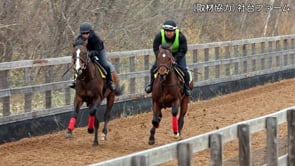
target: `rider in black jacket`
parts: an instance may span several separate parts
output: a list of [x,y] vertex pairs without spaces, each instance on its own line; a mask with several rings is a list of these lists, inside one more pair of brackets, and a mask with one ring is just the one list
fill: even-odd
[[[185,55],[187,51],[187,42],[186,38],[182,32],[177,28],[176,23],[172,20],[168,19],[170,20],[166,20],[162,26],[162,28],[158,34],[155,37],[153,44],[153,48],[155,56],[157,56],[159,51],[159,46],[163,44],[168,44],[173,46],[172,48],[172,52],[174,59],[175,57],[176,62],[180,68],[181,68],[184,73],[184,81],[185,79],[184,91],[185,95],[189,96],[191,95],[191,91],[189,87],[189,74],[187,70],[186,59]],[[145,89],[146,93],[151,93],[152,91],[152,85],[154,80],[153,73],[157,66],[155,61],[150,71],[151,82],[150,83]]]
[[[112,80],[111,69],[111,63],[107,60],[106,55],[106,51],[105,51],[103,42],[100,38],[93,30],[90,23],[86,22],[83,22],[80,26],[80,35],[76,38],[75,43],[79,42],[80,41],[88,40],[87,49],[91,58],[91,60],[95,63],[100,63],[105,69],[107,73],[106,77],[107,83],[109,86],[111,90],[115,90],[115,85]],[[75,79],[69,86],[72,88],[76,87],[75,86]]]

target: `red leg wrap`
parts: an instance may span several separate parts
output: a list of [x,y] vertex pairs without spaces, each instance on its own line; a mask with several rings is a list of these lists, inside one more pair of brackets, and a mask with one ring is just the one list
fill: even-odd
[[72,117],[70,120],[68,127],[68,129],[72,131],[74,129],[76,121],[76,120],[77,119]]
[[88,129],[93,129],[94,127],[94,116],[89,116],[88,127]]
[[173,132],[178,132],[178,123],[177,116],[173,116],[172,119],[172,126]]

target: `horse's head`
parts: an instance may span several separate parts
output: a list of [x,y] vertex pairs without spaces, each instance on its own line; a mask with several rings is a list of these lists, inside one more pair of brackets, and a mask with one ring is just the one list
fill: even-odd
[[159,52],[157,56],[157,61],[158,73],[160,77],[162,80],[165,79],[169,72],[172,68],[173,62],[174,62],[174,58],[172,54],[172,50],[171,46],[167,45],[160,45],[159,50]]
[[81,75],[86,68],[89,62],[89,58],[87,49],[86,44],[87,46],[87,41],[81,40],[77,40],[74,44],[72,55],[73,66],[74,71],[76,74]]

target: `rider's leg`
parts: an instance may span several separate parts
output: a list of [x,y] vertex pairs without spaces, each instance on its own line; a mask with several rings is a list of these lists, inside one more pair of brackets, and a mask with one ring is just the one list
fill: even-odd
[[113,84],[111,69],[110,63],[108,63],[106,56],[106,52],[103,48],[103,50],[101,50],[100,55],[100,61],[103,66],[106,70],[107,74],[106,76],[107,84],[111,90],[115,90],[115,87],[116,89],[114,82]]
[[184,73],[184,82],[185,80],[184,88],[184,92],[186,96],[190,96],[191,95],[191,91],[189,87],[190,76],[188,71],[186,70]]
[[106,68],[107,75],[106,76],[107,84],[111,90],[115,90],[116,88],[114,83],[113,83],[111,70],[109,66],[104,66],[105,70]]
[[184,92],[186,96],[190,96],[191,95],[191,91],[189,87],[189,83],[190,79],[189,72],[187,71],[186,60],[185,56],[181,58],[176,61],[176,62],[181,68],[184,73],[184,82],[185,80],[184,88]]
[[74,74],[74,79],[70,82],[68,86],[69,86],[69,87],[74,89],[75,87],[77,74]]
[[156,65],[154,64],[150,70],[150,83],[146,86],[145,91],[147,93],[151,93],[152,91],[152,87],[154,79],[154,70],[156,69]]

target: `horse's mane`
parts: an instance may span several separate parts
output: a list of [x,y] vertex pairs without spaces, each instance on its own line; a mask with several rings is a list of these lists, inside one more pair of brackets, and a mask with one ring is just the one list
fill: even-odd
[[167,50],[168,48],[169,50],[171,45],[170,44],[163,44],[162,43],[161,48]]
[[74,42],[74,46],[84,45],[85,40],[81,39],[83,38],[79,38]]

